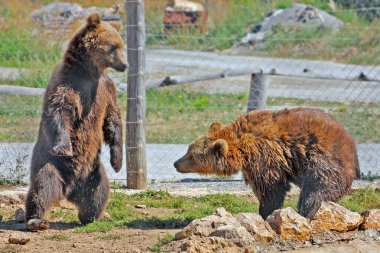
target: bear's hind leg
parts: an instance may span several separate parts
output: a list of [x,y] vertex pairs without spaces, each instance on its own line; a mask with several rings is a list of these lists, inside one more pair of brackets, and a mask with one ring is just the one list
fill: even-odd
[[313,217],[320,207],[322,201],[338,201],[347,191],[347,186],[345,179],[339,171],[340,169],[325,166],[323,170],[311,170],[305,175],[302,183],[301,188],[300,196],[298,204],[298,212],[303,216],[309,218]]
[[62,194],[62,183],[63,181],[58,171],[54,165],[48,163],[41,168],[33,177],[31,181],[31,185],[27,196],[26,203],[26,226],[28,230],[40,230],[47,229],[49,225],[48,221],[44,220],[44,214],[55,202],[61,198]]
[[98,161],[94,169],[84,182],[83,187],[79,192],[78,190],[78,196],[70,196],[71,200],[75,202],[79,210],[78,215],[79,219],[82,224],[87,224],[92,222],[100,217],[106,206],[108,199],[110,186],[108,180],[105,169],[101,161]]

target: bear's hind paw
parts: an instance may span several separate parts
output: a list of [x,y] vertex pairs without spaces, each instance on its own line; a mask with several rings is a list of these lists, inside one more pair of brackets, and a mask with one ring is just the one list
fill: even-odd
[[41,219],[31,219],[27,221],[26,225],[26,229],[30,231],[34,231],[45,230],[49,228],[49,222],[47,220]]

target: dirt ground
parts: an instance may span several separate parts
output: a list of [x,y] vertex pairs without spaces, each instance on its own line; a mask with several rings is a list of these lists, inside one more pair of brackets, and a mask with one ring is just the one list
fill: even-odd
[[[50,229],[45,231],[33,232],[25,231],[25,223],[18,223],[13,219],[13,215],[16,210],[24,207],[25,189],[18,190],[2,190],[0,197],[0,206],[5,222],[0,222],[0,253],[27,252],[76,252],[80,253],[89,252],[151,252],[154,246],[159,242],[159,238],[163,238],[167,233],[173,236],[179,229],[160,229],[116,228],[106,232],[80,233],[74,231],[74,228],[80,224],[61,222],[59,218],[50,220]],[[135,210],[142,213],[147,217],[159,217],[174,211],[170,209],[160,208],[144,208],[146,209]],[[31,239],[26,245],[11,244],[8,242],[9,238],[26,239]],[[51,212],[60,209],[71,209],[75,208],[65,201],[61,201],[60,207],[52,208]]]
[[[0,220],[0,253],[27,252],[77,252],[81,253],[88,252],[129,252],[133,253],[150,252],[179,252],[184,249],[180,241],[174,241],[161,247],[161,251],[158,251],[157,245],[161,239],[168,235],[174,236],[180,229],[152,229],[130,228],[115,228],[107,232],[77,233],[74,228],[81,225],[74,223],[63,222],[61,218],[51,219],[50,228],[49,230],[37,232],[31,232],[25,231],[25,224],[16,222],[13,217],[14,212],[19,208],[23,208],[25,196],[25,189],[15,190],[0,190],[0,208],[2,216]],[[352,241],[344,241],[321,245],[283,245],[282,251],[306,253],[324,252],[329,253],[349,253],[353,252],[366,253],[375,253],[380,252],[380,241],[375,241],[365,237],[360,239],[356,239]],[[161,217],[174,212],[174,209],[164,208],[149,208],[139,209],[133,206],[128,206],[128,208],[132,208],[148,217]],[[278,246],[272,245],[268,245],[260,249],[252,249],[258,252],[277,252]],[[55,207],[49,212],[54,212],[58,210],[73,209],[73,206],[63,200],[60,207]],[[9,243],[9,238],[26,239],[31,240],[24,245],[13,244]],[[236,252],[228,249],[217,252]]]
[[[58,252],[116,252],[150,252],[154,245],[158,243],[158,239],[168,234],[174,235],[178,230],[151,229],[147,230],[137,229],[114,229],[106,233],[99,232],[89,233],[78,233],[74,232],[72,226],[68,226],[64,224],[54,223],[52,228],[46,231],[38,232],[27,232],[15,229],[16,227],[20,228],[24,226],[9,226],[7,230],[0,227],[0,252]],[[25,245],[8,244],[8,237],[25,238],[30,238],[30,242]]]

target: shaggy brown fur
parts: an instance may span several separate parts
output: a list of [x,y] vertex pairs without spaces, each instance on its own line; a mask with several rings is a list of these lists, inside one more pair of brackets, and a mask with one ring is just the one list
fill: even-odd
[[99,217],[104,209],[108,199],[109,185],[105,169],[99,158],[103,139],[110,147],[111,157],[111,164],[115,171],[119,171],[122,165],[122,128],[120,112],[117,106],[115,85],[105,72],[106,68],[111,67],[119,71],[124,71],[127,66],[124,55],[124,44],[118,32],[111,25],[101,22],[99,14],[92,14],[88,19],[86,25],[73,37],[65,54],[64,59],[57,67],[52,76],[44,98],[43,111],[37,143],[34,148],[31,166],[31,183],[26,202],[26,214],[27,228],[33,230],[46,228],[47,221],[44,220],[44,215],[51,205],[64,197],[76,204],[79,210],[79,219],[84,224],[88,223]]
[[301,215],[308,217],[312,217],[319,207],[322,201],[336,201],[349,191],[354,178],[358,177],[360,173],[355,144],[343,127],[329,115],[318,109],[308,109],[298,108],[274,112],[270,111],[254,111],[244,116],[239,117],[236,121],[223,128],[220,123],[212,124],[208,135],[197,140],[189,146],[187,153],[174,164],[178,172],[186,173],[193,172],[204,174],[213,174],[227,176],[242,171],[246,182],[251,186],[260,203],[260,214],[265,218],[275,210],[282,206],[286,193],[290,188],[290,182],[298,185],[301,189],[298,210]]

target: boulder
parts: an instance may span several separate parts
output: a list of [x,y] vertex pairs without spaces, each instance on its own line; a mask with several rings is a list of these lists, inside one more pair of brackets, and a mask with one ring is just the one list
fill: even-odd
[[190,238],[184,241],[181,245],[177,245],[166,252],[177,252],[177,251],[173,249],[180,249],[178,252],[197,253],[201,252],[204,253],[227,252],[230,253],[252,253],[256,252],[255,248],[251,246],[241,247],[243,246],[238,246],[231,241],[232,240],[227,240],[221,237],[209,237],[207,238]]
[[263,41],[269,32],[273,30],[276,27],[282,27],[285,29],[290,29],[314,26],[331,28],[333,30],[337,30],[343,25],[342,21],[324,11],[312,6],[303,4],[295,4],[289,8],[276,10],[266,16],[264,21],[254,27],[251,33],[248,33],[247,36],[242,39],[241,43],[244,44],[250,43],[251,45],[255,42]]
[[241,226],[225,225],[221,226],[220,226],[211,232],[210,237],[220,237],[231,241],[236,245],[242,247],[252,245],[255,241],[251,234],[247,231],[245,227]]
[[175,237],[178,240],[186,238],[192,235],[200,236],[205,237],[209,236],[212,232],[220,226],[230,225],[232,226],[239,227],[241,226],[238,220],[235,218],[223,208],[218,208],[213,215],[207,216],[206,217],[194,220],[187,226],[176,234]]
[[238,221],[239,221],[241,225],[245,227],[248,232],[258,240],[268,242],[272,240],[276,234],[270,226],[259,214],[255,213],[240,213],[234,216]]
[[380,209],[370,209],[372,210],[367,210],[360,215],[363,217],[363,222],[360,226],[361,229],[380,229]]
[[359,214],[351,211],[346,208],[339,205],[333,202],[322,202],[321,206],[313,218],[311,222],[311,227],[312,225],[313,230],[331,230],[340,232],[344,232],[353,230],[359,227],[359,226],[363,221],[363,217]]
[[295,240],[306,241],[310,239],[311,233],[311,228],[310,223],[308,219],[300,215],[291,208],[289,206],[288,208],[275,210],[270,216],[268,216],[266,220],[275,232],[279,235],[282,240]]

